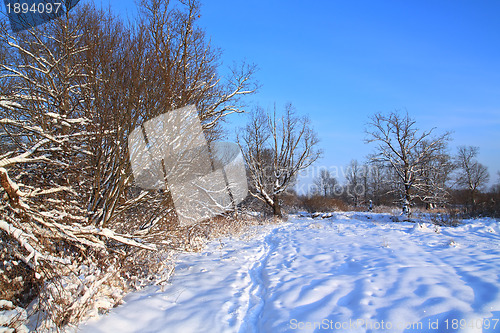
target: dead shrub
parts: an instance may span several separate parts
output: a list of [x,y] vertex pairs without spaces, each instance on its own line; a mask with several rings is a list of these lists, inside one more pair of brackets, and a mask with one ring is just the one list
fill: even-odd
[[317,195],[313,195],[315,196],[301,198],[304,209],[310,213],[320,212],[343,211],[348,211],[348,206],[344,202],[336,198],[326,197]]
[[438,226],[455,227],[460,225],[461,224],[462,224],[460,215],[457,210],[453,210],[449,209],[447,213],[438,213],[432,214],[430,215],[430,219],[432,223]]

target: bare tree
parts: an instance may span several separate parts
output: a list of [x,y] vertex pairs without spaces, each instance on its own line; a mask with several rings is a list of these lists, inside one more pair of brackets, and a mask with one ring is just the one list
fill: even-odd
[[366,170],[366,176],[363,177],[363,182],[364,184],[366,179],[365,193],[367,194],[367,198],[370,197],[373,201],[375,205],[379,205],[386,202],[388,198],[387,197],[391,192],[389,187],[391,182],[390,179],[390,174],[389,170],[385,164],[379,161],[370,161],[365,164]]
[[[157,193],[143,193],[133,188],[133,179],[128,160],[127,137],[133,129],[157,115],[177,107],[192,104],[197,104],[207,139],[218,137],[218,126],[225,116],[233,112],[241,112],[240,96],[254,92],[256,87],[251,78],[255,67],[244,65],[234,69],[229,77],[223,78],[218,73],[220,51],[213,49],[196,23],[199,13],[198,1],[174,2],[150,0],[145,1],[140,23],[136,29],[127,27],[108,12],[85,6],[45,25],[17,35],[10,34],[4,22],[1,30],[0,73],[2,80],[0,103],[3,154],[1,166],[9,173],[25,174],[22,189],[40,187],[49,193],[64,193],[69,202],[79,202],[73,209],[72,216],[78,210],[78,222],[83,218],[92,226],[107,227],[128,209],[152,199]],[[22,164],[32,164],[28,171],[9,167]],[[59,208],[65,211],[72,205],[61,203]],[[49,181],[39,175],[53,175]],[[45,180],[36,185],[37,177]],[[47,208],[55,205],[44,203]],[[4,184],[8,186],[6,173]]]
[[[145,195],[133,189],[133,180],[128,159],[127,139],[132,130],[163,113],[189,105],[196,105],[206,139],[213,142],[221,136],[220,125],[226,115],[236,112],[242,112],[241,96],[253,93],[258,88],[252,78],[256,66],[244,64],[233,67],[226,78],[219,74],[221,52],[212,46],[197,23],[200,12],[199,1],[185,1],[145,0],[141,2],[138,27],[132,31],[115,22],[107,23],[97,17],[92,24],[96,29],[85,36],[89,50],[88,58],[92,60],[92,65],[86,74],[98,83],[95,93],[100,97],[92,99],[92,108],[98,110],[100,121],[95,123],[106,125],[99,130],[102,135],[94,137],[95,157],[94,163],[98,176],[94,177],[94,193],[88,206],[93,223],[106,226],[125,213],[127,208],[154,201],[156,205],[142,216],[144,220],[143,227],[149,229],[155,228],[162,215],[171,214],[173,207],[164,207],[170,201],[170,193],[149,192]],[[127,31],[125,33],[108,36],[109,31]]]
[[469,193],[470,204],[473,210],[475,210],[477,192],[487,184],[489,180],[489,175],[487,167],[477,161],[476,158],[479,152],[479,147],[469,146],[459,146],[456,158],[456,164],[459,170],[456,176],[456,184],[460,187],[466,189]]
[[352,160],[347,168],[346,177],[346,192],[349,198],[351,198],[355,207],[359,206],[359,200],[364,191],[363,182],[363,178],[364,170],[363,166],[359,165],[358,160]]
[[243,155],[249,171],[252,185],[250,194],[264,202],[271,207],[275,216],[282,217],[280,198],[281,194],[294,182],[299,171],[305,169],[318,159],[321,153],[317,148],[318,142],[315,132],[311,129],[308,118],[295,116],[293,105],[287,104],[283,115],[279,116],[275,109],[272,114],[267,114],[260,108],[254,112],[242,135],[237,138],[243,153]]
[[396,177],[396,184],[395,188],[399,193],[403,211],[407,216],[411,216],[410,206],[415,198],[422,198],[422,193],[425,193],[426,184],[422,176],[425,170],[429,168],[429,161],[434,159],[436,153],[443,151],[447,145],[450,136],[449,132],[436,137],[431,136],[434,129],[427,131],[420,131],[416,126],[416,122],[407,113],[403,115],[398,112],[392,112],[387,115],[379,113],[374,115],[369,123],[369,127],[366,131],[368,137],[365,142],[374,142],[378,143],[375,154],[372,156],[372,160],[381,162],[391,167],[395,173]]
[[325,197],[329,196],[333,196],[337,182],[336,178],[332,176],[331,175],[329,171],[325,169],[321,169],[320,171],[320,175],[314,180],[314,184],[316,187],[319,193]]
[[[107,152],[113,143],[115,155],[123,152],[118,141],[110,140],[116,128],[96,105],[97,91],[101,91],[103,76],[96,80],[88,73],[100,69],[91,65],[96,53],[88,53],[89,47],[84,38],[90,29],[88,18],[99,15],[86,6],[56,20],[19,34],[11,34],[4,25],[0,31],[0,43],[7,51],[7,55],[0,63],[0,77],[8,88],[0,90],[0,131],[3,142],[0,153],[0,190],[5,200],[0,206],[0,236],[9,243],[1,255],[2,259],[19,260],[34,277],[34,283],[39,283],[51,302],[38,302],[39,310],[51,314],[45,318],[58,325],[76,322],[84,309],[93,304],[88,294],[76,292],[65,300],[64,305],[56,304],[59,293],[50,287],[72,274],[72,270],[85,260],[90,264],[98,260],[103,272],[117,268],[119,254],[106,255],[119,248],[155,250],[156,246],[140,240],[141,236],[102,224],[97,224],[89,217],[99,211],[103,216],[113,211],[113,207],[102,205],[95,207],[87,204],[113,193],[122,199],[116,185],[124,181],[127,175],[118,180],[114,174],[99,173],[101,167],[109,168],[109,159],[98,157],[100,152]],[[96,274],[96,282],[102,284],[110,278],[111,274]],[[95,144],[99,137],[107,138],[107,144]],[[119,174],[124,170],[115,162]],[[124,36],[123,32],[113,31],[118,36]],[[111,46],[101,41],[101,47]],[[82,283],[80,291],[86,290]],[[97,184],[102,187],[93,188]]]

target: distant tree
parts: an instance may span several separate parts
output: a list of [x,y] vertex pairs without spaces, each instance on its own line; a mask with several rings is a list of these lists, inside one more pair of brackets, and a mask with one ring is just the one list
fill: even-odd
[[320,169],[320,175],[314,180],[314,184],[316,187],[318,192],[325,197],[329,196],[333,196],[335,189],[335,187],[338,183],[336,178],[332,177],[329,171],[324,169]]
[[264,202],[271,207],[275,216],[282,217],[280,197],[288,187],[292,185],[296,178],[298,172],[308,167],[319,158],[321,153],[317,148],[318,142],[317,136],[310,126],[308,118],[296,116],[292,105],[288,103],[282,116],[277,116],[276,108],[272,114],[267,114],[260,108],[251,114],[251,118],[242,134],[237,137],[250,175],[251,183],[251,195]]
[[370,194],[370,164],[366,161],[361,167],[361,171],[362,171],[360,176],[361,182],[363,189],[363,200],[365,204],[368,203]]
[[366,140],[367,143],[374,142],[378,143],[375,154],[372,156],[372,160],[383,163],[389,167],[394,171],[395,178],[393,182],[394,187],[399,193],[400,200],[402,204],[403,213],[410,217],[411,214],[410,206],[415,198],[421,197],[422,193],[427,185],[424,178],[422,176],[430,166],[429,162],[434,160],[436,155],[445,149],[450,138],[449,132],[436,137],[431,136],[434,129],[427,131],[420,131],[416,126],[416,121],[407,114],[402,114],[396,111],[386,115],[378,113],[371,117],[369,127],[366,131],[368,136]]
[[388,186],[390,184],[388,168],[382,163],[378,161],[370,161],[367,165],[367,176],[364,178],[367,180],[366,191],[367,195],[371,197],[375,205],[379,205],[387,200],[388,193],[391,192]]
[[346,192],[349,198],[352,199],[354,205],[356,208],[359,204],[359,200],[361,196],[364,192],[363,183],[363,178],[365,171],[363,166],[359,164],[357,160],[352,160],[347,168],[346,177]]
[[459,146],[456,158],[456,164],[459,170],[456,176],[456,182],[457,186],[467,190],[469,194],[469,200],[472,210],[475,210],[476,206],[476,197],[479,190],[485,187],[489,180],[489,175],[487,167],[477,161],[476,158],[479,152],[479,147],[469,146]]

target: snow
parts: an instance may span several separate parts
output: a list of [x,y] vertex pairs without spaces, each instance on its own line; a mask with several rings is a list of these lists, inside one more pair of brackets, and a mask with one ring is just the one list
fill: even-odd
[[228,238],[212,242],[200,253],[186,253],[179,255],[175,273],[170,284],[162,288],[153,286],[126,296],[122,305],[78,328],[82,332],[320,332],[324,331],[357,332],[500,332],[500,224],[498,220],[486,218],[466,221],[458,227],[436,227],[429,223],[392,222],[390,214],[352,213],[334,213],[332,217],[315,220],[306,217],[294,218],[285,224],[258,226],[239,238]]
[[0,332],[14,332],[14,328],[16,329],[15,332],[22,333],[29,332],[26,326],[21,323],[26,319],[27,315],[25,310],[19,307],[14,306],[12,302],[4,300],[0,300]]

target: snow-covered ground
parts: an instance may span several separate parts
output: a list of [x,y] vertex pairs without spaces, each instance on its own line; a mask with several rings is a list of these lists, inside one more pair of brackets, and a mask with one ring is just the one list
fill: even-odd
[[466,220],[460,227],[436,227],[430,224],[400,223],[391,222],[389,215],[364,213],[338,213],[327,219],[293,218],[287,223],[257,227],[244,237],[224,239],[210,243],[204,252],[179,255],[176,272],[170,284],[162,290],[157,287],[150,287],[127,296],[122,305],[78,328],[82,332],[326,332],[330,331],[349,332],[500,332],[500,221],[492,219]]

